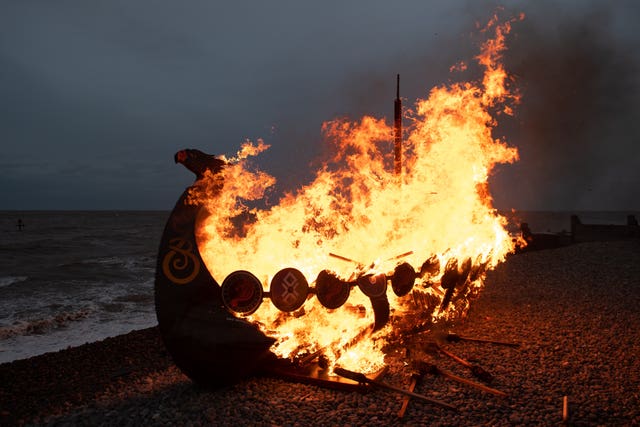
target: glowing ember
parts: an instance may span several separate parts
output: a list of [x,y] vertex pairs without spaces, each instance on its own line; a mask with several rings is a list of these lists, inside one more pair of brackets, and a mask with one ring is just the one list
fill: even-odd
[[[403,174],[394,174],[392,146],[394,128],[383,120],[365,116],[357,123],[334,121],[323,124],[323,131],[335,145],[335,155],[321,167],[310,184],[282,198],[277,206],[264,209],[246,207],[246,202],[260,200],[276,180],[266,173],[249,170],[246,159],[269,148],[262,142],[247,142],[220,175],[203,183],[192,192],[192,201],[210,206],[197,231],[201,255],[218,283],[235,270],[250,270],[268,292],[273,278],[283,268],[299,269],[312,289],[301,308],[291,313],[279,310],[267,298],[248,319],[257,322],[266,334],[278,340],[271,349],[281,357],[295,357],[321,350],[331,365],[337,361],[345,368],[367,371],[383,364],[382,345],[395,326],[428,324],[443,319],[452,320],[465,314],[470,300],[482,287],[486,271],[498,265],[513,248],[513,242],[504,227],[507,221],[494,210],[486,181],[496,164],[517,161],[517,151],[491,136],[496,123],[490,111],[512,112],[507,104],[517,102],[517,97],[509,92],[507,75],[499,61],[511,22],[500,24],[493,18],[484,31],[495,33],[482,47],[482,53],[476,58],[485,71],[481,84],[469,82],[433,88],[426,99],[417,101],[414,112],[406,116],[412,123],[405,133]],[[370,297],[362,291],[384,293],[391,306],[391,321],[368,340],[375,320]],[[340,298],[339,292],[348,292],[347,302],[332,310],[319,302],[317,280],[321,272],[329,290],[323,299]],[[387,290],[384,276],[362,276],[383,273],[394,285]],[[281,307],[292,302],[285,300],[278,302]]]

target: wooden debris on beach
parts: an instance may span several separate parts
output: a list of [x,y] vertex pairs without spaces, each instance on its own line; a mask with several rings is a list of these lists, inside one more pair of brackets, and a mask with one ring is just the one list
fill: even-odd
[[[415,371],[411,373],[411,379],[408,391],[414,392],[416,387],[422,378],[423,375],[419,371]],[[398,418],[403,418],[405,414],[409,403],[412,396],[406,395],[403,398],[403,402],[401,407],[398,413]]]
[[451,352],[446,350],[439,345],[435,342],[429,342],[426,349],[443,354],[465,367],[469,369],[473,376],[487,383],[491,383],[493,380],[493,375],[480,366],[469,362],[468,361],[457,356]]
[[436,365],[423,361],[416,361],[416,368],[421,372],[426,374],[427,373],[434,375],[439,375],[457,382],[471,386],[475,388],[495,395],[501,397],[507,397],[507,394],[501,391],[484,385],[467,379],[456,375],[452,373],[437,367]]
[[423,401],[434,404],[440,407],[451,410],[457,410],[454,406],[438,400],[430,398],[424,395],[403,389],[381,381],[368,378],[364,374],[347,370],[339,367],[334,369],[334,373],[336,374],[360,383],[370,384],[378,387],[397,392]]

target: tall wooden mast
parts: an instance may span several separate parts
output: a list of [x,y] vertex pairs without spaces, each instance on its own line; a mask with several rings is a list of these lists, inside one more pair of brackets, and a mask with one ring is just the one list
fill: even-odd
[[395,175],[400,176],[402,173],[402,102],[399,95],[400,74],[397,74],[397,89],[396,98],[394,104],[394,171]]

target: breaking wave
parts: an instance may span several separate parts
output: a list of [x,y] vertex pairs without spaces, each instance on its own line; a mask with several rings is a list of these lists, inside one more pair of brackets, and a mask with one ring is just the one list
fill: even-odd
[[53,317],[42,319],[38,319],[27,321],[22,321],[10,326],[4,327],[0,327],[0,340],[8,339],[15,336],[38,335],[44,334],[52,330],[65,327],[68,323],[85,319],[89,316],[90,310],[84,309],[72,312],[63,312]]
[[4,277],[0,277],[0,288],[12,285],[12,284],[21,282],[26,280],[29,278],[26,276],[2,276]]

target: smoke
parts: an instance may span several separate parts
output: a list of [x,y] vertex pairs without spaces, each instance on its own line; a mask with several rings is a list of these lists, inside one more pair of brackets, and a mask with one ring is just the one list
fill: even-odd
[[637,118],[639,104],[638,45],[620,24],[620,15],[634,9],[613,9],[609,3],[592,3],[590,8],[580,13],[546,9],[547,15],[538,10],[529,12],[526,20],[518,24],[510,41],[506,61],[506,69],[513,74],[523,97],[515,120],[500,129],[511,143],[519,147],[521,159],[517,165],[502,169],[494,181],[495,200],[504,208],[570,210],[633,210],[639,207],[640,193],[637,160],[640,156],[640,125]]
[[[534,2],[513,2],[505,8],[485,3],[467,2],[465,6],[458,5],[455,20],[446,20],[456,30],[446,31],[437,27],[425,27],[419,37],[404,39],[405,43],[385,52],[376,63],[350,73],[345,79],[342,95],[335,98],[343,109],[356,117],[361,113],[391,119],[396,73],[401,73],[401,91],[406,109],[417,99],[427,97],[431,87],[480,77],[481,70],[472,63],[485,36],[478,31],[496,11],[503,20],[525,13],[525,19],[514,24],[504,59],[505,65],[521,95],[522,101],[515,109],[515,117],[500,116],[495,134],[520,150],[520,161],[514,164],[499,166],[491,181],[491,192],[498,208],[528,210],[633,210],[640,209],[640,181],[636,162],[640,155],[640,125],[636,118],[640,105],[640,45],[634,26],[640,16],[640,7],[633,2],[578,1],[560,3],[542,0]],[[449,73],[449,67],[463,60],[470,67],[464,72]]]

